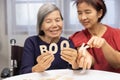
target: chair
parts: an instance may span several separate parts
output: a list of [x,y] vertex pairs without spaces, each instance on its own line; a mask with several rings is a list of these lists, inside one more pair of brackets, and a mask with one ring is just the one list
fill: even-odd
[[11,54],[11,59],[13,66],[12,64],[13,68],[13,75],[19,75],[19,73],[21,62],[22,55],[23,51],[23,47],[17,45],[13,45],[15,46],[12,46],[12,51],[11,49],[12,56]]
[[23,47],[21,46],[15,45],[16,41],[15,39],[11,39],[10,41],[11,45],[11,64],[10,68],[4,68],[1,73],[1,78],[4,78],[12,76],[19,75],[19,73],[21,62],[22,55],[23,51]]

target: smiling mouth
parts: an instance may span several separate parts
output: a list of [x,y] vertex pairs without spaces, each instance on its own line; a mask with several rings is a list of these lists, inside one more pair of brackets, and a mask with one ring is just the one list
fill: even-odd
[[58,30],[53,30],[49,32],[56,34],[60,31]]
[[52,30],[49,32],[58,32],[60,30]]
[[51,29],[50,32],[56,32],[60,31],[60,29]]
[[83,25],[88,25],[90,23],[88,22],[82,22]]

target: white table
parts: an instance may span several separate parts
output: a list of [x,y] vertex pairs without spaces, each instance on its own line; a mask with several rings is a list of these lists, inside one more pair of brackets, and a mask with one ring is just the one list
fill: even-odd
[[39,73],[30,73],[21,75],[15,76],[8,78],[2,80],[120,80],[120,75],[119,73],[115,73],[103,71],[95,70],[86,70],[86,72],[84,73],[80,72],[80,70],[73,70],[75,71],[67,69],[64,69],[60,70],[51,70]]

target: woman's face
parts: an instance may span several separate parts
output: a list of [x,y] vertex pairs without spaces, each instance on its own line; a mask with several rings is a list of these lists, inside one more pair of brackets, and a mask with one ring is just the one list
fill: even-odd
[[79,3],[77,7],[78,15],[79,20],[82,25],[86,28],[91,28],[95,26],[96,24],[97,26],[98,20],[102,15],[102,10],[98,12],[96,10],[92,5],[88,4],[85,2],[81,3]]
[[57,9],[56,11],[54,11],[48,14],[45,18],[43,22],[41,30],[43,30],[45,34],[45,37],[48,38],[53,38],[60,37],[60,36],[62,32],[63,24],[63,20],[61,18],[60,13]]

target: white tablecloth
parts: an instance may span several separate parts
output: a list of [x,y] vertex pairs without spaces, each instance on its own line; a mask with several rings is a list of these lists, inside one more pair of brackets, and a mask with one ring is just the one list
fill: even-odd
[[103,71],[95,70],[87,70],[84,72],[79,71],[81,70],[72,70],[66,69],[63,69],[59,70],[51,70],[39,73],[30,73],[16,76],[10,77],[2,80],[120,80],[120,75],[119,73],[115,73]]

